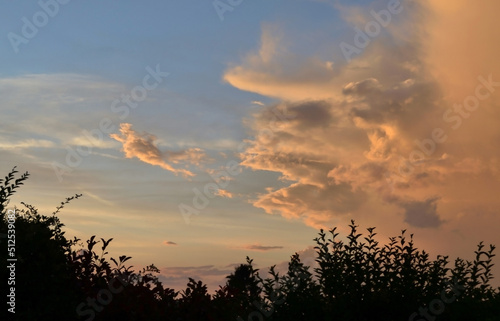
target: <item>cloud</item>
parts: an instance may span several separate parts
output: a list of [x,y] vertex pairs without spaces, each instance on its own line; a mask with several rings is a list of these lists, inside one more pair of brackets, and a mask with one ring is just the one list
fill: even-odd
[[[319,267],[319,264],[315,260],[317,256],[316,250],[314,246],[310,246],[305,249],[296,252],[299,256],[300,262],[309,267],[309,271],[314,275],[314,269]],[[288,271],[290,259],[276,264],[275,271],[279,272],[282,275],[286,274]],[[268,273],[269,269],[261,269],[263,278],[270,277],[272,276]]]
[[114,203],[99,196],[87,190],[83,190],[82,194],[87,196],[87,195],[93,199],[99,202],[108,206],[112,206],[115,205]]
[[437,204],[438,198],[433,198],[423,201],[415,201],[405,202],[401,205],[405,210],[405,221],[414,226],[419,227],[438,227],[442,223],[437,213]]
[[234,195],[230,192],[226,190],[222,189],[218,189],[216,193],[215,194],[219,196],[229,198],[233,198]]
[[[500,205],[493,192],[499,188],[500,130],[495,121],[500,118],[500,87],[491,90],[475,110],[460,116],[456,112],[458,103],[463,105],[474,96],[481,83],[479,76],[493,75],[491,83],[500,81],[500,66],[496,58],[500,53],[500,47],[480,39],[497,39],[499,31],[494,28],[494,9],[500,5],[491,1],[468,12],[467,6],[441,5],[436,1],[425,3],[402,1],[405,10],[357,56],[348,63],[334,63],[315,54],[307,57],[291,52],[285,45],[282,29],[264,25],[260,49],[245,56],[240,63],[229,65],[223,78],[236,88],[282,99],[280,103],[262,108],[249,123],[254,135],[241,155],[242,165],[252,169],[279,172],[285,186],[266,190],[251,202],[268,213],[301,220],[312,227],[325,228],[352,218],[362,218],[383,224],[398,225],[406,223],[417,228],[436,228],[451,223],[464,201],[468,209],[488,207],[496,208]],[[356,8],[349,17],[350,23],[359,24],[370,18],[369,11]],[[276,119],[276,109],[295,116],[291,118]],[[471,17],[485,15],[485,21],[473,25]],[[461,40],[461,32],[465,33],[471,44]],[[470,52],[474,52],[475,61],[468,58]],[[459,32],[448,26],[447,22],[458,28]],[[466,24],[461,21],[462,16],[471,23]],[[485,52],[477,52],[475,43]],[[445,49],[440,39],[451,47]],[[334,57],[333,61],[342,61],[342,57]],[[448,73],[458,77],[447,78]],[[439,24],[447,27],[431,27]]]
[[221,268],[211,265],[207,265],[203,266],[187,266],[165,267],[161,269],[161,273],[159,277],[160,281],[164,284],[164,286],[172,288],[176,290],[181,290],[185,289],[189,278],[193,278],[197,281],[201,280],[205,284],[207,285],[208,289],[214,291],[219,289],[219,285],[224,285],[226,281],[226,276],[234,272],[234,268],[227,269],[227,267]]
[[260,101],[252,101],[251,103],[256,105],[263,106],[265,106],[263,105],[265,104]]
[[324,98],[329,96],[327,87],[332,87],[334,77],[337,73],[331,61],[323,61],[315,57],[305,57],[289,52],[283,43],[282,30],[275,25],[264,25],[262,29],[261,46],[258,52],[248,54],[240,65],[231,65],[224,74],[224,80],[236,88],[252,91],[267,96],[287,99],[314,98]]
[[170,241],[164,241],[163,244],[169,246],[177,246],[177,243]]
[[[109,103],[126,88],[121,84],[116,83],[94,76],[75,74],[26,74],[13,77],[6,77],[0,78],[0,90],[2,94],[2,117],[0,121],[0,133],[7,138],[11,145],[18,144],[23,148],[40,147],[53,147],[52,143],[57,148],[77,143],[75,139],[75,134],[81,134],[83,128],[89,130],[97,126],[100,119],[108,115]],[[80,138],[80,142],[85,141]]]
[[267,251],[279,249],[283,249],[285,247],[281,246],[266,246],[258,244],[249,244],[241,247],[241,248],[254,251]]
[[[500,35],[500,29],[495,27],[498,23],[498,13],[500,9],[500,2],[492,0],[483,1],[480,6],[470,6],[468,1],[464,0],[453,1],[449,0],[434,0],[429,2],[429,8],[433,15],[427,22],[428,23],[426,63],[432,66],[431,72],[439,80],[445,94],[455,101],[461,101],[474,90],[477,83],[477,76],[492,74],[498,79],[500,75],[500,65],[498,61],[498,55],[500,51],[500,43],[496,41],[490,41],[490,39],[498,39]],[[493,99],[500,100],[498,95]]]
[[51,148],[56,147],[55,143],[51,141],[43,139],[24,139],[26,140],[22,140],[15,142],[0,142],[0,148],[5,149],[18,149],[39,148]]
[[146,132],[142,133],[138,133],[133,130],[131,124],[123,123],[120,126],[121,135],[117,134],[112,134],[109,136],[123,144],[122,150],[125,152],[125,157],[130,158],[136,157],[142,161],[149,164],[159,166],[166,170],[176,174],[181,174],[186,177],[193,176],[195,174],[186,169],[174,168],[170,163],[176,164],[183,163],[189,163],[199,165],[206,157],[205,153],[200,148],[192,148],[179,151],[160,151],[155,142],[157,138],[153,135]]
[[190,275],[195,276],[200,274],[207,275],[224,275],[231,271],[225,270],[221,270],[213,265],[206,265],[202,266],[189,266],[169,267],[165,267],[162,272],[169,273],[176,275],[181,274],[186,276]]
[[75,146],[84,146],[90,148],[96,148],[103,149],[116,148],[118,144],[117,142],[113,140],[97,139],[90,139],[87,137],[83,135],[79,136],[76,136],[70,141],[68,143]]

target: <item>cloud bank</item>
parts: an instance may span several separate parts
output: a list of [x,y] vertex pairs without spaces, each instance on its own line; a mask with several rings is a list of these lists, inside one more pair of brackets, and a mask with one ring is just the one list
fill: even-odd
[[[282,103],[262,108],[251,124],[255,136],[241,155],[243,165],[255,170],[263,170],[281,173],[288,186],[264,192],[252,203],[269,213],[302,220],[308,225],[318,228],[328,228],[342,220],[358,218],[374,219],[377,213],[390,213],[378,217],[379,223],[390,217],[393,224],[405,223],[417,228],[441,228],[445,223],[456,228],[481,212],[490,213],[500,205],[494,193],[500,186],[499,165],[500,73],[498,59],[500,48],[485,39],[497,39],[499,33],[493,12],[498,12],[500,4],[491,0],[472,8],[464,2],[433,1],[428,2],[401,1],[404,11],[364,48],[363,52],[348,62],[341,56],[326,61],[318,56],[305,57],[290,51],[281,41],[283,31],[273,26],[264,25],[260,50],[244,57],[240,63],[229,65],[223,80],[240,89],[279,99]],[[362,26],[374,19],[369,10],[357,9],[347,16],[353,27]],[[269,134],[272,110],[285,110],[295,116],[272,127]],[[385,2],[378,2],[377,11],[384,8]],[[481,21],[472,19],[480,15]]]

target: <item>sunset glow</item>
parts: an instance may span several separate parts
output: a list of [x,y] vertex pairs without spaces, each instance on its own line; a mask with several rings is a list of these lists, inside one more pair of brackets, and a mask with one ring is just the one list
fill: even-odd
[[[500,245],[500,62],[499,1],[431,0],[358,0],[244,1],[230,10],[215,6],[211,1],[66,1],[43,22],[37,13],[47,11],[35,2],[10,1],[2,5],[8,13],[0,22],[2,29],[0,83],[0,168],[3,176],[16,166],[31,177],[8,205],[20,207],[22,201],[50,214],[65,198],[80,192],[84,196],[66,206],[59,215],[68,237],[114,239],[108,248],[111,256],[127,255],[136,269],[153,263],[160,269],[163,285],[183,290],[190,276],[206,283],[212,293],[247,255],[264,271],[274,263],[282,270],[295,252],[314,265],[314,240],[319,229],[338,227],[342,238],[348,234],[348,224],[353,218],[362,230],[375,226],[381,243],[405,229],[414,234],[415,245],[430,252],[433,259],[439,253],[471,259],[478,242]],[[495,263],[493,284],[500,285],[500,267]]]

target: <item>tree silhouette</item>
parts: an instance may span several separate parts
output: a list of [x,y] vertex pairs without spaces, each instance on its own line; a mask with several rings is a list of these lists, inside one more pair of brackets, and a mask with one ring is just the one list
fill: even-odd
[[[263,320],[277,321],[288,320],[337,320],[348,321],[409,320],[413,321],[466,320],[489,321],[500,320],[500,289],[490,286],[495,246],[479,243],[473,261],[457,258],[450,268],[448,256],[439,255],[432,261],[428,253],[415,247],[412,234],[408,237],[404,229],[399,236],[390,238],[387,244],[381,245],[375,238],[375,228],[370,227],[366,236],[358,232],[358,226],[351,220],[349,235],[342,240],[334,227],[327,233],[321,229],[315,241],[317,267],[313,269],[303,264],[297,252],[291,256],[287,271],[282,275],[272,266],[266,279],[262,279],[249,257],[227,277],[227,282],[211,296],[203,282],[189,278],[186,289],[180,292],[164,287],[158,277],[159,269],[151,265],[137,272],[125,264],[132,258],[123,254],[117,259],[108,257],[107,249],[113,239],[90,237],[83,245],[78,238],[67,239],[58,216],[61,209],[80,195],[69,197],[49,216],[41,215],[35,207],[24,203],[22,209],[8,207],[9,199],[30,174],[24,173],[17,180],[15,167],[0,183],[0,244],[7,246],[9,231],[15,229],[15,252],[2,249],[0,258],[5,262],[15,257],[15,271],[16,319],[21,320],[120,320],[220,321]],[[4,282],[9,279],[11,271],[4,263],[1,274]],[[1,313],[3,321],[12,316],[5,305]],[[9,293],[10,288],[3,288],[4,299]],[[13,222],[13,209],[17,215]]]
[[[78,299],[78,291],[67,262],[67,257],[75,241],[68,241],[61,230],[63,226],[56,215],[58,210],[74,198],[80,197],[76,195],[62,203],[51,216],[40,215],[35,207],[24,203],[24,209],[11,208],[10,214],[15,209],[16,217],[11,230],[15,230],[15,252],[6,253],[7,244],[2,241],[1,259],[3,263],[7,261],[7,254],[12,259],[18,259],[14,262],[15,270],[15,278],[16,316],[21,320],[37,319],[43,320],[55,317],[64,318],[74,318],[74,307]],[[26,171],[14,184],[10,184],[17,172],[14,168],[3,181],[0,192],[1,220],[0,233],[12,235],[8,232],[9,227],[6,207],[8,199],[29,175]],[[6,282],[11,271],[4,268],[2,272],[2,282]],[[10,288],[1,287],[10,292]],[[5,307],[1,313],[7,313]],[[2,291],[5,297],[8,293]]]

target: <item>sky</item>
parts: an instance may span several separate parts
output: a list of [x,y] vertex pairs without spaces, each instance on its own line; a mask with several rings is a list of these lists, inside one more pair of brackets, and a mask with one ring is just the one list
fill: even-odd
[[[205,282],[212,292],[248,255],[262,271],[275,264],[284,269],[291,255],[298,252],[306,264],[314,264],[314,240],[319,230],[337,227],[344,239],[352,219],[363,229],[374,226],[382,244],[405,229],[414,234],[415,246],[430,252],[473,260],[478,242],[499,245],[500,131],[500,30],[497,15],[500,3],[494,0],[473,4],[464,0],[398,0],[354,1],[328,0],[113,1],[43,0],[36,1],[10,1],[2,4],[0,54],[0,169],[5,176],[14,166],[32,175],[9,205],[32,204],[48,215],[67,197],[80,193],[85,196],[66,206],[59,214],[68,237],[113,239],[109,247],[111,256],[129,255],[136,270],[153,263],[160,269],[163,285],[179,290],[185,288],[188,276]],[[500,279],[499,263],[492,272]]]

